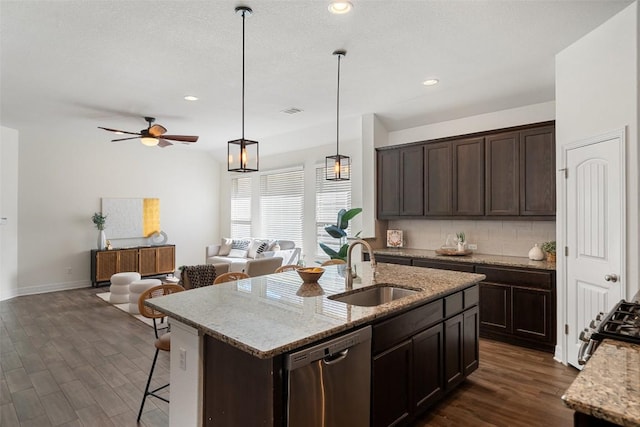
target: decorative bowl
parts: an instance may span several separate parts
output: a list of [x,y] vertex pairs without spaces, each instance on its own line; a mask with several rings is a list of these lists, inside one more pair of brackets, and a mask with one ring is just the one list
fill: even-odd
[[318,267],[308,267],[304,268],[300,268],[296,270],[299,275],[302,279],[304,283],[316,283],[321,276],[322,276],[324,272],[324,268]]

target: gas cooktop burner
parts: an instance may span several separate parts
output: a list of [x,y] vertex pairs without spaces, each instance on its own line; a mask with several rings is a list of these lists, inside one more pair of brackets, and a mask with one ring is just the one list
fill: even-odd
[[600,324],[595,334],[599,335],[595,338],[611,338],[634,343],[640,343],[640,304],[627,302],[622,299],[616,306]]

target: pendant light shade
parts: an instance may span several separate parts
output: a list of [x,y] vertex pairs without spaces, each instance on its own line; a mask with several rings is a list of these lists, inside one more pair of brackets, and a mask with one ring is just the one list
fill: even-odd
[[245,98],[245,17],[252,15],[252,9],[245,6],[240,6],[235,8],[236,13],[242,15],[242,109],[242,137],[239,139],[228,141],[228,171],[237,172],[251,172],[258,171],[258,141],[247,140],[244,135],[245,119],[245,108],[244,104]]
[[325,164],[326,180],[335,181],[345,181],[350,179],[351,164],[351,160],[349,156],[344,156],[339,153],[339,119],[340,71],[340,62],[342,57],[346,55],[346,51],[342,50],[337,50],[332,53],[338,57],[337,88],[336,128],[336,154],[331,156],[326,156]]

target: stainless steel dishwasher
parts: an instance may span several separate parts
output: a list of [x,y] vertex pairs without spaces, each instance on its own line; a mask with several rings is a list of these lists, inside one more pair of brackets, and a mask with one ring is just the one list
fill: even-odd
[[317,345],[288,355],[286,359],[286,366],[288,373],[288,392],[287,413],[288,427],[312,427],[369,426],[370,408],[371,325]]

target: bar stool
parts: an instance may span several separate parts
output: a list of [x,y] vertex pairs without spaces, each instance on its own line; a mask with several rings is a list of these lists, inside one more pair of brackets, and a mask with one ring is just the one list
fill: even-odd
[[147,397],[152,396],[169,403],[169,400],[155,393],[169,386],[169,383],[150,391],[149,389],[158,356],[160,350],[170,352],[171,347],[170,342],[170,331],[158,337],[158,331],[156,323],[156,319],[163,318],[165,314],[145,305],[144,302],[149,299],[183,291],[185,290],[182,286],[175,284],[163,284],[145,290],[140,296],[138,300],[138,309],[141,315],[148,318],[153,319],[154,331],[156,338],[154,344],[156,349],[146,385],[142,401],[137,418],[138,423],[142,414],[144,405]]

